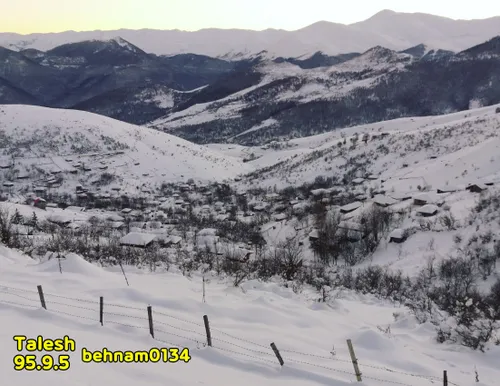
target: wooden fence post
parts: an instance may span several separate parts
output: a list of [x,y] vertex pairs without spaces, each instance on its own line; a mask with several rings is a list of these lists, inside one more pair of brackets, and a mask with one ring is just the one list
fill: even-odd
[[153,318],[152,313],[152,308],[153,307],[149,306],[147,308],[149,324],[149,328],[151,336],[154,338]]
[[103,325],[103,306],[104,308],[103,300],[103,296],[101,296],[100,299],[100,321],[102,327]]
[[203,294],[202,300],[204,304],[206,302],[205,295],[206,295],[205,288],[205,276],[203,276],[203,282],[202,286]]
[[284,364],[283,357],[282,359],[281,355],[274,342],[273,341],[270,345],[278,360],[281,366],[285,365]]
[[348,339],[347,342],[348,347],[350,355],[353,365],[356,377],[358,382],[361,382],[362,380],[361,375],[362,375],[359,369],[359,366],[357,358],[356,358],[354,350],[351,339]]
[[210,330],[208,317],[209,316],[205,315],[203,317],[206,332],[207,338],[207,343],[210,348],[212,345],[211,331]]
[[44,297],[43,290],[41,285],[38,285],[37,287],[41,303],[42,307],[45,309],[47,309]]
[[447,372],[445,369],[443,372],[443,386],[448,386],[448,379]]

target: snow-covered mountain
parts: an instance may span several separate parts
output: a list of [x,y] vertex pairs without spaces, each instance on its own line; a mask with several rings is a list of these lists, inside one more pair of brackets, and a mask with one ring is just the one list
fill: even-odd
[[152,120],[166,114],[172,106],[171,99],[180,104],[187,96],[182,92],[193,90],[214,82],[219,76],[233,70],[234,64],[226,61],[193,54],[188,54],[165,57],[148,54],[121,38],[114,38],[107,41],[86,41],[61,45],[46,52],[33,49],[28,49],[18,52],[0,47],[0,104],[30,104],[54,107],[75,108],[99,113],[132,123],[141,124]]
[[173,30],[125,30],[80,32],[70,31],[59,33],[20,35],[12,33],[0,33],[0,44],[10,49],[19,50],[30,48],[46,51],[64,44],[88,40],[107,40],[118,36],[147,52],[162,55],[169,55],[183,53],[193,53],[215,57],[240,58],[255,54],[265,50],[271,55],[287,57],[309,56],[318,51],[331,55],[352,52],[363,52],[372,47],[379,45],[395,50],[401,50],[420,44],[425,44],[436,49],[460,51],[500,34],[500,16],[482,20],[456,20],[420,13],[401,13],[385,10],[364,21],[348,25],[322,21],[295,31],[268,29],[263,31],[208,29],[192,32]]
[[149,54],[119,37],[106,41],[86,41],[62,45],[46,52],[30,49],[18,52],[0,47],[0,104],[28,104],[90,111],[134,124],[145,124],[198,143],[233,142],[247,145],[264,143],[276,139],[306,136],[354,125],[408,116],[434,115],[464,110],[477,105],[485,106],[500,102],[499,82],[500,70],[499,36],[458,53],[434,49],[422,44],[398,52],[378,45],[362,53],[350,53],[332,56],[319,52],[308,58],[271,58],[266,51],[250,59],[230,61],[192,54],[184,54],[166,57]]
[[419,46],[400,52],[377,46],[359,55],[353,55],[331,66],[308,68],[289,61],[263,60],[242,71],[233,71],[195,94],[188,100],[176,106],[165,116],[148,125],[199,143],[225,142],[253,145],[263,144],[275,139],[292,138],[311,135],[340,128],[402,117],[436,115],[465,110],[474,107],[500,103],[500,36],[486,42],[456,54],[446,51],[432,50],[424,46]]

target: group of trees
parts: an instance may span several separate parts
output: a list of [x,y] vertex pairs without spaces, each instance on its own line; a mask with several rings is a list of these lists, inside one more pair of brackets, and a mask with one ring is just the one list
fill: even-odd
[[325,207],[317,209],[315,217],[315,225],[318,232],[318,238],[312,244],[312,248],[316,255],[323,263],[327,264],[332,263],[337,264],[339,257],[348,265],[352,266],[362,261],[371,255],[378,246],[381,240],[386,237],[394,223],[393,214],[379,207],[373,206],[372,208],[364,212],[359,220],[359,223],[354,224],[344,223],[339,212],[328,212]]

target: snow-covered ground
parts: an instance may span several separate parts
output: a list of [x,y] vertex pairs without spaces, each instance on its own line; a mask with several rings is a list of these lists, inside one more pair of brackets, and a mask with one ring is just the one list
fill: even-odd
[[[285,288],[282,283],[247,280],[235,288],[231,281],[209,274],[203,303],[203,280],[195,273],[185,277],[172,265],[169,272],[153,272],[125,266],[129,287],[119,269],[111,269],[93,265],[74,254],[65,254],[66,259],[35,260],[0,246],[0,372],[9,384],[20,385],[37,382],[43,386],[57,382],[74,385],[128,384],[218,385],[345,385],[357,382],[345,341],[352,338],[365,386],[396,384],[408,386],[442,385],[443,370],[447,370],[450,386],[492,386],[498,384],[500,347],[490,343],[484,354],[453,343],[436,344],[436,325],[417,322],[405,307],[345,290],[332,289],[325,304],[317,301],[321,294],[304,286],[300,291],[294,283]],[[2,171],[3,178],[38,169],[72,171],[75,162],[84,163],[91,169],[88,173],[109,171],[120,177],[122,186],[136,187],[150,180],[155,183],[191,178],[220,180],[253,171],[253,175],[231,183],[235,188],[298,185],[320,175],[340,177],[353,166],[366,172],[359,183],[340,187],[363,193],[376,188],[386,190],[388,196],[425,194],[431,203],[443,201],[427,230],[411,200],[394,203],[387,210],[402,212],[400,228],[415,230],[402,245],[382,241],[373,254],[355,268],[377,265],[415,277],[431,257],[439,261],[451,256],[475,236],[491,231],[498,234],[498,215],[490,208],[480,213],[476,206],[480,195],[463,190],[468,182],[497,182],[500,175],[499,140],[500,115],[494,106],[437,117],[409,118],[355,127],[311,137],[254,148],[231,145],[198,146],[166,134],[87,113],[22,106],[0,106],[3,151],[0,166],[15,165]],[[76,340],[77,351],[71,354],[71,369],[63,372],[14,371],[13,357],[17,354],[13,335],[59,337],[66,335]],[[189,347],[192,359],[189,363],[111,364],[85,364],[79,359],[82,346],[90,350],[145,350],[161,346]],[[29,218],[35,211],[39,221],[60,219],[77,223],[88,222],[93,215],[106,219],[117,213],[94,210],[79,213],[78,208],[40,210],[31,206],[6,202],[0,206]],[[271,247],[298,231],[304,243],[306,261],[313,257],[307,237],[313,226],[312,216],[302,225],[293,217],[264,224],[260,232]],[[375,204],[369,193],[361,207],[343,216],[342,220],[358,220],[361,214]],[[213,347],[207,347],[202,315],[208,315],[212,331]],[[153,306],[155,339],[149,336],[146,305]],[[451,213],[457,226],[446,229],[439,218]],[[269,345],[275,342],[286,364],[281,368]],[[47,311],[39,305],[36,285],[43,285]],[[99,296],[104,296],[104,327],[99,324]],[[498,269],[478,285],[485,290],[498,275]],[[14,179],[13,191],[34,181]],[[436,188],[451,189],[455,185],[458,191],[437,195]],[[173,197],[162,197],[168,205],[176,204]],[[79,170],[73,183],[84,178]],[[497,197],[497,186],[487,186]],[[365,145],[363,135],[370,136]],[[176,366],[175,371],[164,366]]]
[[[115,384],[180,385],[348,385],[356,382],[346,343],[351,338],[365,385],[397,384],[415,386],[442,384],[443,370],[447,370],[450,385],[496,385],[499,376],[498,359],[500,348],[496,347],[484,354],[473,353],[464,348],[435,344],[433,325],[419,325],[401,308],[367,297],[362,297],[348,292],[338,293],[326,304],[317,302],[318,295],[306,290],[300,294],[272,283],[246,282],[237,289],[213,278],[206,285],[205,304],[203,300],[201,277],[187,278],[175,272],[150,274],[125,266],[129,287],[119,270],[110,271],[91,264],[71,253],[59,265],[56,259],[39,262],[0,246],[0,343],[0,371],[6,383],[21,386],[36,383],[43,386],[52,384],[89,385]],[[29,337],[61,338],[67,335],[76,341],[76,352],[69,352],[71,367],[66,371],[14,371],[13,357],[18,354],[13,335],[25,335]],[[154,347],[189,347],[191,359],[188,363],[82,363],[80,350],[84,347],[89,350],[148,350]],[[213,347],[207,347],[202,315],[207,315],[210,322]],[[148,334],[147,305],[152,305],[155,340]],[[280,366],[270,347],[271,341],[276,344],[285,362],[284,367]],[[43,286],[47,310],[41,309],[36,285]],[[104,326],[99,323],[99,296],[104,297]],[[479,383],[475,383],[475,370],[479,377]],[[43,353],[36,353],[39,359]]]

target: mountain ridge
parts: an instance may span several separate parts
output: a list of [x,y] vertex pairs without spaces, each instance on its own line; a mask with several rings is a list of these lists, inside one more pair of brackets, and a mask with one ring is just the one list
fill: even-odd
[[[201,103],[182,109],[173,110],[164,117],[152,122],[148,126],[163,130],[198,143],[225,143],[233,141],[243,145],[261,145],[277,140],[297,138],[357,125],[411,116],[439,115],[469,109],[473,106],[488,106],[500,102],[499,84],[500,78],[500,56],[490,54],[495,47],[496,38],[456,54],[429,50],[424,56],[398,52],[381,47],[375,47],[338,64],[306,70],[292,63],[264,60],[254,66],[252,70],[261,75],[254,83],[229,96],[219,93],[220,98],[211,102]],[[202,100],[203,90],[195,98]]]
[[[56,33],[23,35],[12,33],[0,33],[0,45],[17,50],[28,48],[36,48],[44,51],[66,43],[94,39],[105,40],[116,36],[120,36],[146,52],[161,55],[170,55],[190,52],[215,57],[236,57],[240,54],[251,56],[263,50],[267,50],[277,57],[298,57],[304,55],[311,55],[318,51],[333,55],[349,52],[360,52],[377,45],[381,45],[394,50],[402,50],[421,43],[446,50],[460,51],[486,40],[500,33],[500,15],[486,19],[464,20],[457,20],[421,13],[401,13],[384,10],[363,21],[345,25],[326,21],[320,21],[293,31],[270,29],[259,31],[236,29],[207,28],[195,31],[142,29],[138,30],[124,29],[105,31],[69,31]],[[330,39],[340,31],[344,34],[341,39]]]

